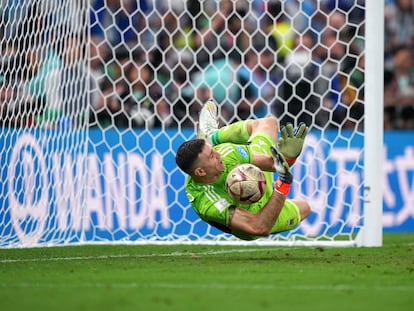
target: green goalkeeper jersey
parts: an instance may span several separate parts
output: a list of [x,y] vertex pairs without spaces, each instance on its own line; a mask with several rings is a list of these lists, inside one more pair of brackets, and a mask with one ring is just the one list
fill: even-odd
[[264,172],[266,177],[267,185],[266,193],[258,202],[248,205],[242,205],[233,201],[225,189],[225,182],[228,174],[236,165],[244,163],[251,163],[253,158],[250,145],[238,145],[230,143],[224,143],[213,147],[221,154],[224,170],[219,179],[213,183],[209,184],[201,184],[197,183],[189,176],[186,182],[186,188],[187,196],[194,210],[203,220],[225,232],[230,232],[229,225],[229,206],[237,206],[256,213],[267,202],[272,192],[272,172]]
[[[268,201],[273,192],[273,172],[264,172],[266,179],[266,191],[262,198],[257,202],[247,205],[242,205],[232,200],[225,188],[225,182],[229,173],[236,165],[244,163],[252,163],[253,159],[252,152],[259,152],[266,153],[270,152],[269,146],[273,143],[264,135],[258,135],[247,145],[240,145],[229,143],[223,143],[212,147],[221,154],[224,170],[219,179],[213,183],[209,184],[204,184],[196,183],[189,175],[186,182],[186,191],[188,199],[196,213],[206,222],[224,232],[228,233],[232,232],[229,226],[229,207],[236,206],[247,210],[253,213],[257,213]],[[272,230],[272,233],[280,232],[293,229],[300,221],[300,217],[298,208],[291,200],[286,200],[281,212]],[[245,235],[238,234],[238,237],[249,240],[259,238],[255,236]]]

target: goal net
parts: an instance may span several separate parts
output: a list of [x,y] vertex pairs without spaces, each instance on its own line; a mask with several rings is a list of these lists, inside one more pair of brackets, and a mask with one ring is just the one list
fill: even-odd
[[[185,175],[175,166],[175,150],[186,140],[195,137],[199,111],[203,103],[212,98],[220,106],[220,125],[229,124],[238,120],[275,115],[281,124],[304,122],[311,128],[302,155],[293,168],[295,180],[290,196],[308,199],[313,210],[312,215],[292,231],[248,242],[258,244],[279,244],[378,245],[381,231],[381,198],[376,174],[378,160],[368,164],[366,158],[372,155],[380,157],[382,133],[381,115],[369,103],[381,98],[363,93],[369,87],[372,91],[379,83],[369,73],[369,67],[381,69],[382,58],[373,58],[382,48],[367,29],[382,19],[368,16],[368,1],[353,0],[347,1],[247,1],[73,0],[1,0],[0,17],[0,126],[0,247],[59,245],[93,243],[244,243],[202,222],[191,208],[185,193]],[[366,149],[367,139],[373,135],[371,150]]]

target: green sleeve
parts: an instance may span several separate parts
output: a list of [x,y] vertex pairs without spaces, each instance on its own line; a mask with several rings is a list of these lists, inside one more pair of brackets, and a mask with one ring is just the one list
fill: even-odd
[[[213,187],[209,185],[205,185],[201,186],[197,186],[198,190],[194,188],[192,189],[197,191],[188,191],[187,195],[193,208],[200,218],[212,225],[219,227],[219,225],[226,227],[224,228],[219,228],[223,231],[228,232],[229,220],[229,208],[232,204],[230,198],[228,198],[227,192],[223,193],[224,189]],[[191,192],[195,195],[190,195],[190,192]]]

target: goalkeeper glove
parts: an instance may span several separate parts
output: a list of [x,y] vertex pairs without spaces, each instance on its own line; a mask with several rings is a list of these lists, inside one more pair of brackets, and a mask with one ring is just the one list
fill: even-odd
[[274,185],[274,189],[279,192],[286,196],[287,196],[290,189],[291,184],[293,180],[293,176],[290,170],[289,164],[286,162],[282,154],[278,151],[276,147],[272,146],[270,147],[274,161],[274,165],[275,169],[279,176],[278,180],[276,181]]
[[281,138],[278,140],[277,147],[280,153],[285,157],[286,161],[290,166],[294,164],[297,158],[300,154],[302,150],[305,138],[308,133],[309,129],[305,123],[301,122],[297,128],[293,130],[293,125],[290,123],[285,126],[281,127]]

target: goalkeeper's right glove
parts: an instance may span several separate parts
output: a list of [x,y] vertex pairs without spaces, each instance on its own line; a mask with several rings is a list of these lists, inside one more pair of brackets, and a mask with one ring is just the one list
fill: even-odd
[[279,151],[283,155],[290,166],[294,164],[297,158],[300,154],[302,150],[305,138],[308,133],[309,129],[305,123],[301,122],[297,128],[293,130],[293,125],[290,123],[285,126],[281,127],[281,138],[278,140],[277,147]]
[[291,184],[293,181],[293,176],[290,170],[289,164],[286,161],[283,156],[278,150],[276,147],[272,146],[270,147],[274,161],[274,165],[275,169],[279,176],[277,180],[274,185],[274,189],[279,192],[286,196],[287,196],[290,189]]

